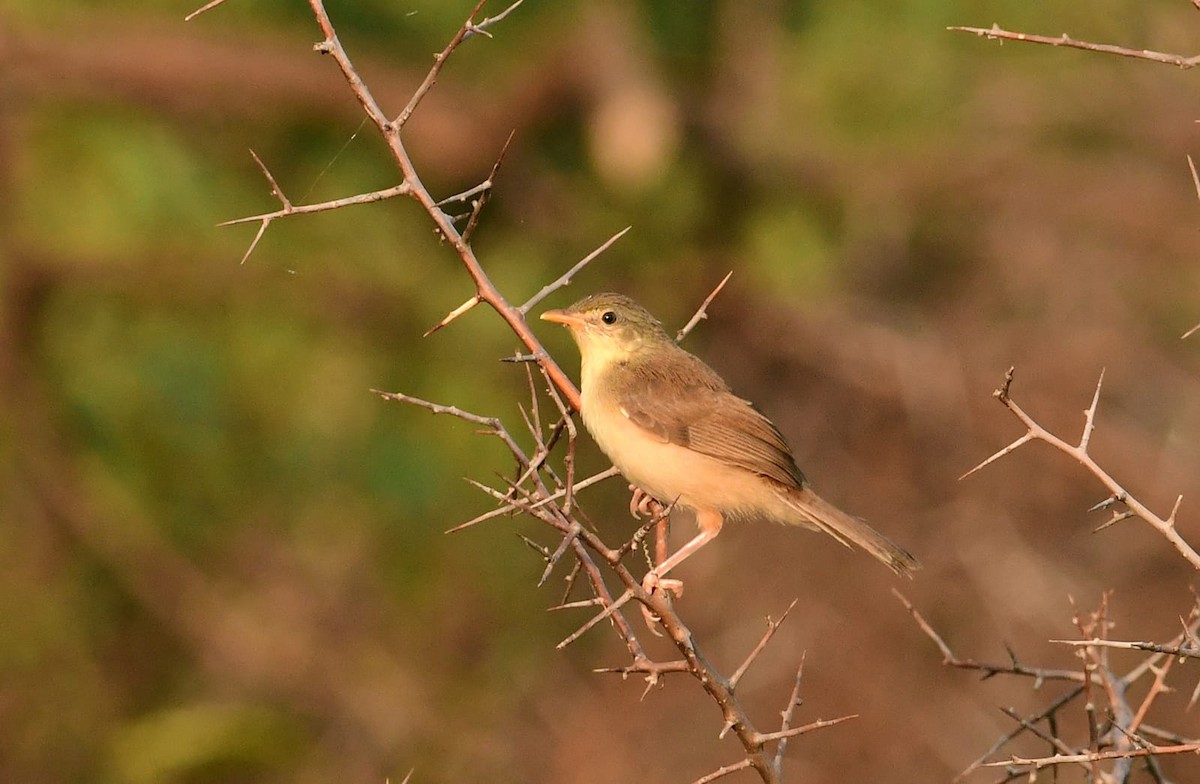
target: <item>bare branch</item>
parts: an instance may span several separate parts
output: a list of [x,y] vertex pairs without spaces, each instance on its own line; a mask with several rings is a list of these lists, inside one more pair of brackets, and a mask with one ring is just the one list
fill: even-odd
[[739,762],[723,766],[712,772],[695,780],[694,784],[708,784],[719,779],[736,772],[752,766],[752,760],[749,758],[745,758]]
[[551,294],[559,289],[569,285],[574,276],[632,229],[632,226],[628,226],[612,236],[601,245],[578,262],[559,278],[543,288],[516,310],[522,315],[527,315],[531,309]]
[[449,314],[423,334],[422,337],[428,337],[446,326],[455,319],[467,312],[480,303],[480,299],[477,295],[473,295],[461,305],[452,310]]
[[410,190],[408,184],[403,184],[382,190],[310,205],[293,206],[284,196],[269,172],[255,154],[255,159],[262,168],[272,187],[272,191],[283,203],[283,208],[274,212],[240,218],[222,222],[217,225],[221,227],[258,221],[262,224],[240,262],[244,264],[252,253],[261,239],[270,223],[276,219],[294,215],[307,214],[333,210],[352,205],[370,203],[409,194]]
[[809,732],[838,724],[848,720],[858,718],[858,714],[851,714],[828,720],[817,720],[803,726],[759,735],[758,740],[763,743],[795,737]]
[[410,194],[410,186],[403,184],[380,190],[313,204],[293,206],[285,202],[284,208],[273,212],[239,218],[222,222],[216,225],[222,227],[260,221],[270,221],[287,216],[314,213],[334,210],[357,204],[365,204]]
[[767,620],[767,630],[751,652],[729,679],[729,688],[732,690],[736,688],[741,679],[756,659],[760,655],[799,600],[794,599],[777,621],[773,621],[768,615]]
[[[806,652],[802,652],[800,662],[797,668],[793,689],[786,707],[781,713],[781,731],[786,731],[790,728],[795,708],[800,704],[800,690],[806,656]],[[780,739],[772,762],[775,770],[781,772],[783,758],[790,738],[786,737]]]
[[1145,748],[1108,751],[1065,755],[1061,754],[1042,758],[1026,758],[1014,756],[1005,761],[983,763],[983,767],[1024,766],[1034,771],[1051,766],[1072,763],[1090,763],[1113,759],[1145,757],[1153,755],[1162,755],[1188,753],[1200,753],[1200,742],[1169,746],[1149,745]]
[[1009,395],[1014,371],[1010,367],[1002,386],[994,392],[994,396],[1026,427],[1027,432],[1013,443],[993,455],[965,474],[964,478],[1009,453],[1030,440],[1039,440],[1049,444],[1059,451],[1075,459],[1104,484],[1114,498],[1118,499],[1135,515],[1150,525],[1172,544],[1194,569],[1200,570],[1200,554],[1176,531],[1174,518],[1183,497],[1177,500],[1170,516],[1165,519],[1155,514],[1130,494],[1090,456],[1087,450],[1100,388],[1098,382],[1092,405],[1088,410],[1083,439],[1078,446],[1069,444],[1048,431],[1029,416]]
[[436,82],[439,74],[450,54],[464,41],[471,30],[475,27],[473,23],[474,18],[482,8],[487,0],[479,0],[465,23],[442,51],[434,55],[434,63],[421,84],[413,94],[408,103],[392,123],[393,128],[400,130],[406,124],[417,107]]
[[707,318],[707,308],[724,287],[731,277],[733,273],[732,269],[717,285],[707,297],[692,317],[677,333],[675,339],[675,343],[680,343],[692,330],[700,321]]
[[570,546],[572,545],[582,528],[576,521],[567,532],[556,549],[547,559],[547,563],[543,573],[537,584],[539,588],[548,580],[554,568]]
[[1052,669],[1029,667],[1021,664],[1011,650],[1009,651],[1011,662],[1007,664],[987,663],[957,656],[945,641],[927,622],[907,598],[893,587],[892,592],[903,604],[919,627],[934,643],[943,654],[943,663],[948,666],[982,672],[984,677],[988,678],[1001,674],[1017,675],[1033,678],[1035,682],[1035,688],[1045,681],[1054,680],[1081,683],[1084,677],[1076,670]]
[[[487,32],[487,28],[501,21],[520,6],[525,0],[517,0],[503,11],[495,16],[486,18],[477,24],[471,25],[464,40],[468,39],[477,33],[485,36],[491,38],[491,34]],[[479,5],[482,7],[483,3]]]
[[1188,56],[1164,53],[1142,49],[1133,49],[1117,45],[1093,43],[1074,39],[1065,34],[1055,37],[1007,31],[994,24],[991,28],[982,28],[959,26],[950,26],[947,30],[966,32],[990,39],[1012,40],[1092,51],[1172,65],[1186,70],[1200,64],[1200,56]]
[[209,2],[185,16],[184,21],[187,22],[208,11],[220,5],[226,1],[224,0],[212,0]]
[[604,610],[591,618],[574,632],[554,646],[561,650],[579,638],[602,621],[610,617],[615,613],[634,596],[635,589],[630,587],[615,601],[609,603]]
[[1130,650],[1136,650],[1166,654],[1171,656],[1200,659],[1200,649],[1192,645],[1167,645],[1159,643],[1138,641],[1121,641],[1092,638],[1084,640],[1067,640],[1053,639],[1048,642],[1078,647],[1085,646],[1104,647],[1108,648]]
[[[472,209],[466,226],[463,231],[462,236],[464,242],[469,242],[477,227],[483,209],[490,200],[497,175],[512,141],[515,135],[515,131],[511,131],[504,144],[491,171],[483,184],[487,186],[480,194],[478,198],[472,201]],[[513,5],[509,10],[517,6]]]

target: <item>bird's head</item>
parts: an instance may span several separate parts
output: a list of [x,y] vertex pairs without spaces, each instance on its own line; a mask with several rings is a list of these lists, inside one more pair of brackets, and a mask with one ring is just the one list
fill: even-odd
[[601,293],[588,296],[567,308],[547,311],[541,315],[541,319],[565,325],[577,344],[584,362],[602,366],[672,342],[658,321],[644,308],[627,296],[615,293]]

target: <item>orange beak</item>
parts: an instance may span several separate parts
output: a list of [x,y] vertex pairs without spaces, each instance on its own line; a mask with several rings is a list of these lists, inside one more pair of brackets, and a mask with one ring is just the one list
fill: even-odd
[[560,309],[554,309],[542,313],[540,317],[543,320],[558,323],[568,327],[576,327],[584,325],[584,320],[579,316]]

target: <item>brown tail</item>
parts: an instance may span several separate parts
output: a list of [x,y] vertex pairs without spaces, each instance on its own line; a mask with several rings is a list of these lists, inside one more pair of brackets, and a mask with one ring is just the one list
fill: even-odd
[[875,557],[897,573],[912,578],[912,572],[921,566],[914,556],[860,519],[850,516],[818,496],[810,489],[806,488],[781,490],[787,503],[801,515],[802,522],[814,525],[847,546],[857,545]]

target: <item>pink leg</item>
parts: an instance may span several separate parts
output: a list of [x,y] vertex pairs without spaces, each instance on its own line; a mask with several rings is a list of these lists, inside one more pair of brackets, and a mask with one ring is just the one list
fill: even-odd
[[[660,563],[644,576],[642,585],[644,590],[650,593],[661,590],[677,598],[683,595],[683,581],[664,577],[668,572],[692,555],[718,535],[723,523],[723,516],[717,511],[697,511],[697,523],[701,529],[700,533],[671,556]],[[642,613],[648,627],[658,636],[656,626],[661,620],[648,607],[642,605]]]
[[651,592],[673,567],[674,568],[707,544],[719,534],[723,523],[723,517],[719,512],[707,510],[697,511],[697,521],[701,529],[700,533],[671,556],[659,564],[643,578],[643,588]]

